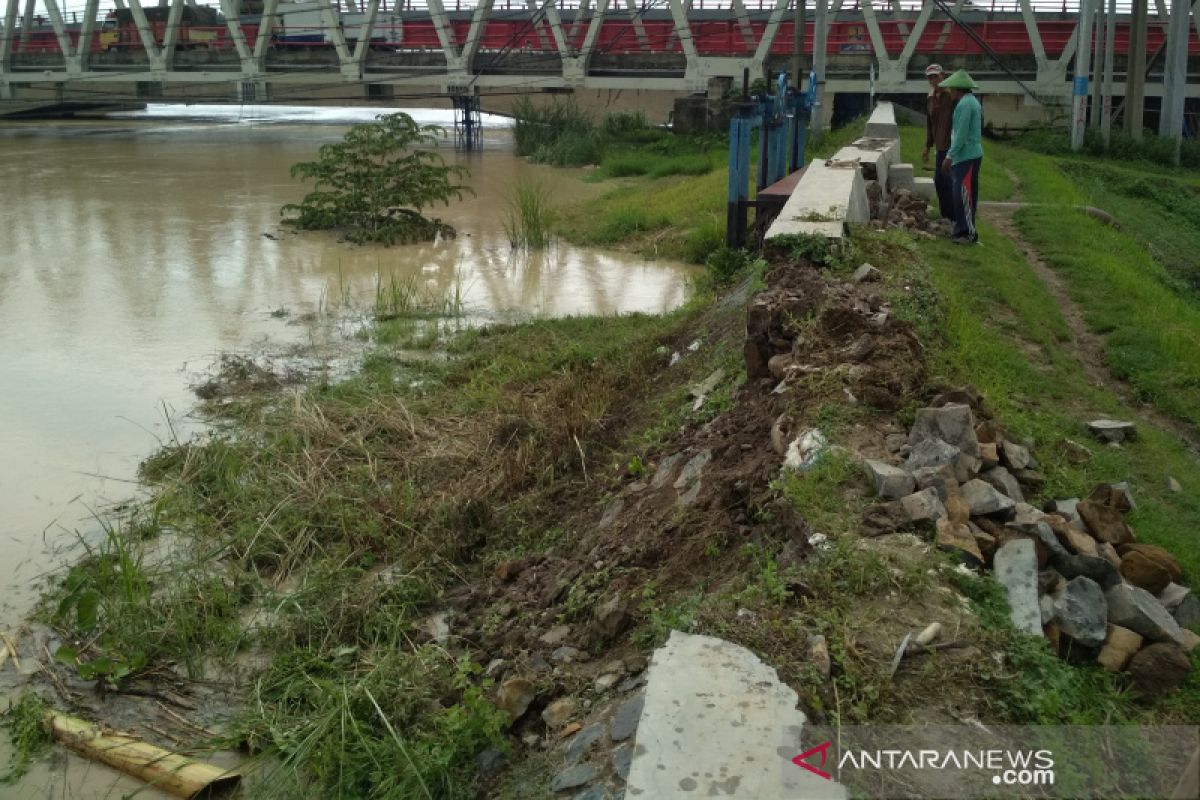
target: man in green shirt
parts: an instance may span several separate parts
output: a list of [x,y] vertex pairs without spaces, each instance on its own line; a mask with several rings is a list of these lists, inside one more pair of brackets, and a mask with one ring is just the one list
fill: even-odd
[[982,111],[979,101],[971,92],[978,86],[965,70],[960,69],[941,82],[941,88],[948,90],[956,103],[953,115],[950,147],[941,166],[944,172],[951,176],[955,216],[952,240],[958,244],[978,244],[978,236],[975,225],[980,169],[983,155],[982,144]]

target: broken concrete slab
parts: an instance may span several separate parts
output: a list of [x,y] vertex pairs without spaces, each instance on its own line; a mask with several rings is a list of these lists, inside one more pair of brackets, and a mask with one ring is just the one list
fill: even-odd
[[870,218],[870,208],[861,171],[855,163],[826,165],[824,160],[814,160],[810,164],[778,216],[767,230],[766,241],[785,235],[818,235],[839,240],[845,236],[847,223],[867,223]]
[[993,564],[995,577],[1005,587],[1010,607],[1010,618],[1016,628],[1036,636],[1042,636],[1041,613],[1039,604],[1037,558],[1033,540],[1024,538],[1009,540],[995,552]]
[[997,491],[991,484],[977,478],[967,482],[960,488],[964,499],[970,508],[971,516],[982,516],[1011,511],[1016,505],[1014,500]]
[[797,709],[798,694],[779,680],[776,672],[745,648],[717,638],[673,631],[667,643],[654,652],[625,795],[663,800],[687,800],[707,796],[750,798],[846,798],[843,787],[796,766],[789,759],[814,744],[803,739],[805,715]]
[[900,162],[900,148],[898,139],[864,137],[839,150],[833,157],[833,162],[857,162],[865,182],[875,181],[882,187],[889,186],[889,170],[891,165]]
[[918,176],[913,178],[913,183],[912,190],[914,194],[921,197],[929,202],[933,202],[936,198],[936,187],[932,178]]

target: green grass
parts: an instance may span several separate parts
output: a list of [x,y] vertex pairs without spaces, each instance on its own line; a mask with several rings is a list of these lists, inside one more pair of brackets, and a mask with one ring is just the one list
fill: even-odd
[[7,729],[13,745],[13,750],[7,770],[0,774],[0,785],[15,783],[27,772],[31,764],[50,748],[52,739],[44,724],[45,713],[51,707],[42,698],[31,692],[25,692],[15,703],[11,703],[0,717],[0,726]]
[[554,223],[555,213],[548,189],[540,185],[529,183],[519,183],[514,189],[514,193],[510,202],[504,227],[511,246],[515,249],[541,249],[549,245],[553,237],[552,231]]

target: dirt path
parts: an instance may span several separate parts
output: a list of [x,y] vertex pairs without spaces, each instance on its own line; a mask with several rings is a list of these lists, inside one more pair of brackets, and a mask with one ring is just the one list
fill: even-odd
[[[988,221],[1019,248],[1032,268],[1056,302],[1071,333],[1070,340],[1064,343],[1064,348],[1081,366],[1092,383],[1111,392],[1142,422],[1155,425],[1180,437],[1194,453],[1200,454],[1200,433],[1193,426],[1161,412],[1153,406],[1138,401],[1132,386],[1114,374],[1108,365],[1106,357],[1107,345],[1105,337],[1094,332],[1086,322],[1082,309],[1072,298],[1062,277],[1042,260],[1035,247],[1023,238],[1016,226],[1013,217],[1016,209],[1009,207],[989,207],[981,204],[980,210]],[[1010,170],[1009,174],[1016,187],[1014,201],[1022,200],[1019,179]]]

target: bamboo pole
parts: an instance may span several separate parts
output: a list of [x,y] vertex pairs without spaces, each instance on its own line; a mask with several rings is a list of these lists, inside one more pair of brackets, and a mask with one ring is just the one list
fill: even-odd
[[239,773],[186,757],[138,740],[129,735],[104,730],[93,724],[80,719],[50,711],[46,715],[45,724],[55,739],[89,759],[100,761],[179,797],[192,798],[203,792],[218,792],[232,789],[242,779]]

